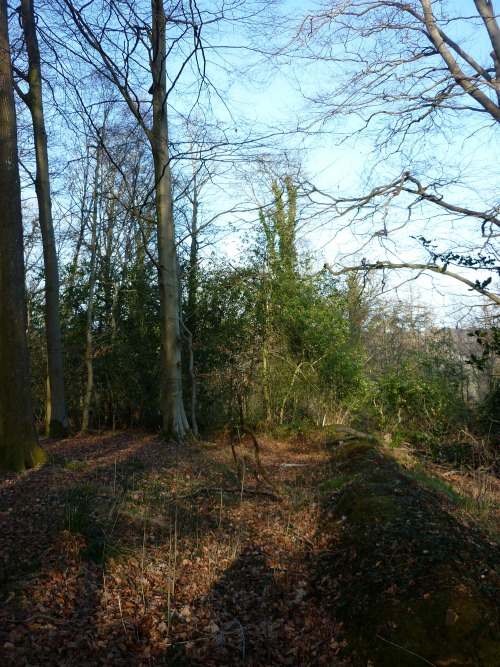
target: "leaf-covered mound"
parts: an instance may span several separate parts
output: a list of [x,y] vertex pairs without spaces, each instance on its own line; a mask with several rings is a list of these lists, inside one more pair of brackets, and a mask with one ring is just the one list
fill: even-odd
[[[357,439],[338,447],[333,454],[334,472],[342,485],[324,497],[320,532],[332,534],[331,549],[319,558],[315,585],[328,599],[332,614],[344,622],[352,662],[357,665],[371,664],[376,667],[435,665],[458,665],[464,667],[492,667],[500,664],[499,577],[495,569],[499,563],[498,547],[464,520],[442,495],[422,486],[404,472],[375,446]],[[340,532],[331,530],[335,524]]]

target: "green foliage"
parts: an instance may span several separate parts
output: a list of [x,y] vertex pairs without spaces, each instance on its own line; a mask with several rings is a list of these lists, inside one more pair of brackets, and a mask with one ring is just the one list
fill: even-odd
[[456,466],[463,466],[473,463],[474,455],[473,447],[468,443],[432,443],[430,446],[430,452],[433,460],[439,463],[450,463]]
[[255,332],[254,305],[254,278],[251,272],[244,268],[233,270],[222,267],[216,267],[202,276],[198,301],[197,335],[195,351],[196,372],[199,385],[199,412],[198,417],[201,427],[226,422],[238,402],[242,405],[247,401],[255,385],[255,362],[253,344]]
[[[94,305],[93,346],[94,390],[92,409],[92,423],[94,427],[109,428],[142,424],[155,427],[159,422],[159,307],[153,267],[144,254],[139,252],[131,264],[107,266],[107,276],[102,265],[98,266],[96,294]],[[62,276],[62,328],[65,356],[66,381],[68,398],[68,411],[73,424],[78,428],[86,378],[84,353],[85,349],[86,300],[88,276],[88,265],[84,262],[76,269],[68,267]],[[114,293],[110,293],[109,282],[114,285]]]
[[273,206],[260,211],[260,235],[247,256],[247,263],[234,269],[216,267],[202,277],[198,302],[196,353],[196,367],[199,383],[200,423],[250,420],[271,427],[282,424],[314,423],[352,396],[359,386],[363,367],[363,356],[359,345],[353,343],[346,308],[346,291],[339,282],[324,276],[306,280],[302,277],[311,271],[307,257],[300,257],[295,246],[296,208],[296,189],[290,179],[272,181]]
[[500,356],[500,328],[496,326],[493,326],[488,329],[476,329],[475,331],[468,334],[471,337],[476,339],[476,343],[482,348],[481,356],[471,353],[468,363],[483,371],[485,371],[492,357],[496,357]]
[[148,469],[148,464],[143,461],[139,459],[131,458],[133,459],[127,459],[124,466],[127,470],[138,471],[143,471]]
[[90,526],[97,494],[97,486],[90,484],[78,484],[69,488],[64,492],[62,500],[65,507],[62,529],[74,534],[80,534],[84,535]]
[[[444,253],[436,252],[437,246],[431,241],[422,237],[416,238],[421,244],[430,254],[432,262],[441,261],[444,265],[445,270],[450,263],[459,267],[464,267],[475,270],[487,270],[500,275],[500,269],[497,258],[491,256],[487,256],[479,252],[476,256],[459,254],[451,251]],[[486,288],[491,282],[493,278],[490,277],[484,281],[476,281],[477,286],[482,289]]]
[[62,500],[65,508],[62,525],[62,529],[74,534],[82,535],[86,540],[86,546],[82,553],[83,557],[91,562],[102,563],[104,557],[106,546],[104,535],[95,518],[96,506],[99,489],[97,485],[89,483],[82,483],[68,488],[63,495]]
[[500,383],[495,378],[489,391],[477,407],[476,413],[477,425],[488,437],[498,452],[500,439]]
[[[432,323],[414,304],[381,307],[368,280],[351,273],[344,279],[314,272],[311,259],[297,248],[297,229],[300,223],[300,200],[297,183],[288,175],[271,178],[265,200],[271,202],[259,210],[259,224],[238,267],[212,261],[187,267],[185,319],[192,329],[198,403],[197,414],[200,428],[207,430],[231,423],[247,422],[270,429],[336,423],[347,417],[365,429],[387,430],[425,448],[468,417],[461,391],[465,375],[462,361],[455,359],[451,343],[442,336],[424,337]],[[112,428],[143,425],[157,428],[160,420],[159,308],[156,270],[144,247],[152,240],[152,223],[143,219],[141,230],[126,208],[103,197],[99,205],[99,250],[97,257],[92,327],[94,384],[91,412],[91,428]],[[61,274],[61,306],[68,409],[73,428],[79,429],[86,379],[85,359],[87,306],[90,260],[84,237],[81,246]],[[37,419],[43,424],[45,408],[45,356],[43,299],[34,291],[29,303],[30,339]],[[474,332],[485,351],[477,365],[485,364],[495,338]],[[186,388],[190,379],[184,358]]]
[[[463,365],[458,361],[454,361],[449,341],[444,338],[427,342],[425,350],[405,350],[397,360],[375,376],[367,388],[367,393],[362,405],[381,430],[396,430],[405,433],[407,438],[413,436],[412,440],[420,439],[422,444],[430,438],[440,437],[456,428],[458,424],[465,424],[469,413],[461,392],[465,377]],[[418,435],[423,431],[425,435]]]

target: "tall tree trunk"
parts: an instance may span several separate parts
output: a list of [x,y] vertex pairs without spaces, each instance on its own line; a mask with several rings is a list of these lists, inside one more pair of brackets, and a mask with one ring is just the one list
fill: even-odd
[[84,433],[88,431],[90,420],[90,410],[94,384],[93,361],[93,311],[94,295],[96,276],[97,232],[98,212],[99,180],[102,154],[103,128],[102,135],[98,137],[98,143],[96,155],[96,162],[94,174],[94,186],[92,200],[91,235],[89,280],[87,301],[86,334],[85,364],[87,372],[87,377],[86,388],[83,401],[83,408],[81,432]]
[[182,306],[181,296],[179,297],[180,313],[179,312],[180,324],[186,344],[188,357],[188,371],[190,382],[190,412],[189,410],[191,428],[193,435],[197,438],[199,434],[196,416],[197,388],[194,366],[193,338],[192,333],[186,326],[183,321]]
[[190,236],[191,240],[190,245],[189,271],[187,281],[187,294],[186,313],[187,325],[193,337],[196,338],[197,328],[197,302],[199,283],[199,240],[198,217],[198,209],[199,205],[198,196],[198,170],[197,157],[192,158],[193,179],[192,184],[193,188],[192,193],[192,207]]
[[172,185],[169,152],[169,143],[167,117],[166,54],[166,17],[162,0],[152,0],[152,56],[151,69],[153,81],[152,89],[153,99],[153,125],[150,137],[154,161],[156,200],[158,259],[158,275],[160,295],[160,319],[162,380],[162,411],[164,436],[169,439],[183,440],[189,428],[182,400],[181,343],[179,308],[179,296],[173,212]]
[[266,421],[269,425],[272,420],[271,399],[269,361],[269,348],[271,336],[271,294],[272,292],[270,284],[266,285],[267,279],[265,275],[263,277],[263,283],[266,287],[266,291],[264,295],[265,302],[264,309],[263,335],[262,348],[262,376],[263,388],[264,404],[266,416]]
[[43,248],[45,277],[45,322],[47,349],[47,384],[46,435],[53,437],[66,437],[68,430],[65,394],[60,318],[58,259],[53,227],[47,142],[47,137],[44,120],[40,56],[36,30],[34,6],[33,0],[21,0],[21,8],[22,23],[29,63],[28,76],[29,91],[23,98],[29,108],[32,118],[36,159],[36,171],[35,186],[39,210],[39,218]]
[[14,102],[7,15],[7,0],[0,0],[0,226],[0,452],[0,470],[22,470],[42,462],[46,459],[46,455],[38,445],[35,426],[30,383],[26,331],[26,314],[24,284],[23,238],[20,182],[18,162],[16,115]]
[[181,311],[181,325],[184,331],[188,355],[188,370],[190,381],[190,421],[192,430],[195,436],[199,435],[196,416],[197,391],[196,376],[194,368],[194,356],[193,343],[196,339],[197,331],[197,304],[199,281],[199,269],[198,210],[198,170],[197,161],[194,156],[192,160],[193,176],[193,185],[192,208],[190,238],[191,236],[189,269],[187,283],[187,315],[188,327],[182,321],[182,307]]

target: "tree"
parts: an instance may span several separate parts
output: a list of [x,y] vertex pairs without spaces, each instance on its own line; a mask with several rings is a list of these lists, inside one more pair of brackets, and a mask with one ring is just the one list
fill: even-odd
[[153,105],[153,117],[152,130],[148,135],[151,144],[154,160],[158,251],[158,272],[160,292],[160,309],[162,361],[162,405],[163,427],[167,437],[183,439],[189,427],[182,399],[181,351],[180,346],[181,333],[180,328],[180,292],[173,212],[172,183],[170,163],[167,112],[167,47],[166,38],[167,20],[162,0],[152,0],[152,49],[153,57],[151,62]]
[[[294,301],[298,287],[296,237],[297,215],[297,187],[289,175],[281,179],[273,178],[271,185],[273,204],[265,210],[262,206],[259,211],[259,221],[264,234],[263,253],[261,264],[261,284],[262,296],[260,300],[262,337],[262,379],[266,419],[269,424],[272,420],[270,374],[270,349],[277,317],[280,321],[280,334],[293,338],[293,320],[295,313],[291,313],[291,305]],[[298,376],[294,373],[292,381]],[[284,305],[284,296],[288,303]],[[280,411],[282,421],[283,410]]]
[[0,224],[0,343],[0,470],[21,470],[42,463],[47,457],[37,443],[30,384],[26,330],[23,254],[23,238],[20,182],[18,162],[16,116],[14,101],[7,14],[8,8],[6,0],[0,0],[0,203],[1,207]]
[[[172,163],[175,157],[170,136],[169,117],[173,96],[183,84],[186,96],[180,103],[185,118],[189,118],[195,107],[199,105],[203,90],[216,90],[208,78],[204,36],[211,25],[215,34],[221,22],[249,21],[268,3],[257,1],[247,4],[234,0],[204,7],[195,3],[181,1],[169,4],[167,13],[163,1],[154,0],[150,3],[134,0],[87,3],[80,8],[70,0],[60,0],[72,49],[88,69],[95,71],[113,84],[149,143],[155,172],[154,192],[155,196],[157,243],[152,260],[157,268],[160,299],[160,315],[163,429],[167,438],[183,439],[189,429],[182,398],[181,344],[183,335],[172,188]],[[225,69],[226,63],[221,59],[214,44],[209,44],[210,52]],[[183,155],[189,159],[189,149]],[[77,39],[80,46],[74,48]]]
[[[405,243],[404,233],[411,228],[413,237],[428,236],[418,225],[431,225],[435,235],[437,224],[447,225],[447,247],[437,254],[446,255],[448,251],[466,255],[485,248],[497,256],[496,239],[500,225],[497,191],[492,185],[497,178],[492,161],[484,165],[484,154],[497,131],[497,124],[500,119],[500,31],[492,0],[452,3],[415,0],[400,2],[389,0],[356,0],[346,3],[339,0],[305,16],[289,45],[302,60],[312,60],[316,67],[320,61],[336,76],[328,76],[328,87],[307,98],[313,101],[311,116],[326,131],[331,120],[345,124],[343,136],[365,137],[373,147],[369,178],[382,184],[361,195],[357,192],[351,197],[329,196],[335,212],[365,237],[363,254],[394,248],[391,242]],[[373,256],[366,262],[371,270],[404,268],[448,275],[498,303],[498,295],[482,281],[469,281],[466,274],[449,271],[446,262],[392,259],[377,261]],[[449,233],[464,221],[475,226],[474,240],[459,241],[459,234]],[[372,244],[367,248],[366,240],[370,236]]]
[[[87,46],[94,51],[101,61],[99,69],[105,77],[114,83],[150,143],[154,164],[157,237],[157,255],[155,259],[160,297],[160,313],[163,429],[166,437],[182,440],[189,428],[182,397],[180,313],[178,264],[176,252],[167,112],[167,18],[162,0],[151,0],[151,24],[136,25],[139,19],[132,2],[127,8],[130,15],[130,22],[121,10],[112,3],[108,9],[111,15],[120,22],[125,20],[125,32],[126,49],[123,63],[117,62],[113,57],[116,45],[100,38],[82,12],[68,0],[64,1],[77,28]],[[149,61],[152,80],[150,91],[152,98],[151,122],[142,111],[136,91],[132,90],[128,74],[132,55],[140,42],[144,47],[142,33],[150,36]],[[169,16],[169,20],[189,29],[189,17],[185,17],[181,6],[179,19]],[[199,49],[196,37],[194,49],[188,59]],[[196,24],[192,24],[197,36]]]
[[43,106],[41,64],[37,33],[35,10],[33,0],[22,0],[19,9],[28,60],[28,70],[25,74],[15,67],[16,74],[29,85],[27,92],[23,92],[19,85],[15,84],[16,91],[30,111],[32,119],[36,161],[35,188],[38,202],[39,220],[42,238],[44,261],[45,305],[45,323],[47,354],[47,391],[46,414],[46,435],[53,437],[63,437],[67,435],[68,424],[67,420],[61,335],[59,296],[59,278],[58,259],[53,226],[47,139]]
[[101,176],[102,148],[101,141],[104,137],[105,126],[97,136],[97,143],[93,184],[93,190],[91,199],[92,203],[90,217],[91,236],[90,245],[90,263],[88,283],[88,291],[85,336],[85,364],[87,372],[86,388],[83,400],[82,421],[81,432],[84,433],[89,430],[91,404],[94,387],[93,342],[93,324],[94,294],[96,281],[97,241],[98,208],[99,194],[99,183]]
[[467,365],[459,353],[453,331],[436,327],[433,323],[435,315],[429,308],[420,303],[417,295],[413,294],[407,302],[399,301],[380,303],[373,310],[366,335],[367,363],[365,372],[369,380],[366,384],[364,394],[359,397],[358,409],[365,420],[371,420],[375,427],[414,441],[439,438],[466,426],[471,413],[467,410],[465,390],[469,377]]

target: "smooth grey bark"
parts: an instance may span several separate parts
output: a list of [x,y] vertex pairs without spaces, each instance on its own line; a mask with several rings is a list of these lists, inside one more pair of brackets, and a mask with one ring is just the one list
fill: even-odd
[[160,295],[160,324],[162,379],[162,410],[164,436],[169,439],[182,440],[189,429],[182,398],[181,345],[179,292],[173,211],[172,182],[170,165],[167,106],[166,63],[166,16],[162,0],[152,0],[152,53],[151,70],[153,81],[152,89],[153,101],[153,120],[152,131],[149,136],[153,154],[155,175],[155,200],[157,220],[158,276]]
[[[449,41],[446,36],[438,27],[433,11],[431,0],[420,0],[422,5],[424,22],[427,32],[427,36],[440,55],[455,82],[462,88],[464,92],[472,98],[486,111],[496,120],[500,120],[500,107],[488,97],[478,86],[475,80],[471,77],[466,75],[458,63],[452,51],[448,46]],[[494,83],[494,87],[498,92],[498,83]],[[477,6],[485,3],[476,3]]]
[[0,0],[0,324],[0,470],[21,470],[46,461],[46,453],[38,446],[32,403],[26,331],[26,313],[24,279],[23,239],[20,181],[18,162],[17,133],[7,16],[7,0]]
[[482,18],[489,36],[490,41],[493,49],[490,55],[494,63],[495,73],[495,80],[497,87],[497,101],[500,105],[500,91],[499,87],[500,81],[500,28],[497,21],[492,1],[490,0],[474,0],[478,12]]
[[335,271],[328,263],[324,263],[324,269],[331,273],[331,275],[336,276],[352,272],[366,272],[375,270],[398,269],[411,269],[419,271],[428,271],[442,275],[448,276],[468,286],[470,291],[474,291],[486,297],[496,304],[500,305],[500,296],[485,289],[478,281],[474,282],[454,272],[448,270],[446,263],[441,266],[434,264],[404,263],[394,263],[386,261],[380,261],[373,264],[367,263],[356,266],[345,267]]
[[36,169],[35,186],[39,211],[39,219],[43,248],[45,288],[45,326],[47,350],[47,391],[46,414],[46,435],[53,437],[65,437],[68,433],[64,378],[63,355],[61,338],[58,259],[53,225],[47,140],[43,107],[41,66],[33,0],[21,0],[20,10],[28,60],[28,73],[26,79],[29,86],[28,92],[24,95],[18,88],[18,92],[30,111],[32,119],[36,161]]

